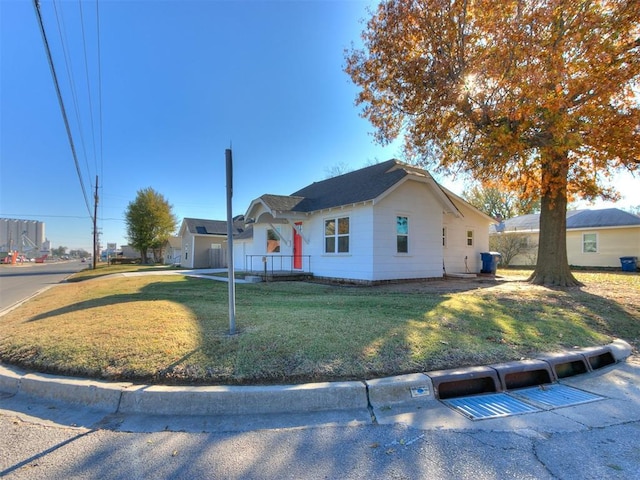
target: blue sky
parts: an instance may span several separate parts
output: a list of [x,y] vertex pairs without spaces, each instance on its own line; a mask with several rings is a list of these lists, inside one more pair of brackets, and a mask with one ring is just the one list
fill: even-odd
[[[92,211],[96,174],[99,178],[98,225],[102,243],[127,244],[124,211],[139,189],[151,187],[166,197],[180,221],[185,217],[226,219],[224,152],[232,144],[234,159],[234,214],[243,214],[251,201],[264,193],[289,194],[310,183],[324,179],[330,169],[340,164],[353,169],[401,155],[397,144],[383,148],[373,143],[371,125],[359,116],[354,101],[357,90],[343,71],[345,48],[358,41],[369,1],[157,1],[109,0],[80,2],[41,0],[41,10],[72,131],[82,177]],[[68,142],[32,1],[0,0],[0,217],[42,220],[52,245],[91,250],[92,224]],[[638,190],[630,177],[619,180],[618,186],[626,197],[620,205],[640,205]],[[462,185],[442,178],[443,184],[461,194]],[[98,68],[97,19],[99,15],[100,63]],[[61,39],[67,44],[65,56]]]

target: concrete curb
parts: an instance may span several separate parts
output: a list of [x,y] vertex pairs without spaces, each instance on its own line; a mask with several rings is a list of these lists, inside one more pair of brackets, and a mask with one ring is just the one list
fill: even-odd
[[[477,377],[477,369],[493,370],[492,377],[497,373],[490,367],[471,367],[446,371],[439,371],[411,374],[364,381],[330,382],[295,385],[248,386],[182,386],[136,385],[126,382],[108,382],[25,372],[17,368],[0,365],[0,391],[12,395],[27,395],[84,406],[110,413],[170,415],[232,415],[302,413],[347,410],[377,409],[397,405],[421,405],[438,400],[437,385],[446,377],[463,379]],[[572,350],[567,352],[541,356],[535,361],[511,362],[510,365],[521,370],[541,365],[546,358],[561,362],[563,358],[570,360],[579,355],[588,359],[611,355],[615,363],[623,361],[631,355],[631,346],[623,340],[616,340],[607,346]],[[600,363],[594,362],[599,369]]]
[[434,400],[434,388],[431,378],[426,374],[420,373],[369,380],[365,382],[367,386],[370,405],[374,408],[378,408],[401,404],[421,404],[425,402]]
[[313,412],[334,410],[367,409],[366,386],[361,382],[352,382],[331,382],[294,385],[256,386],[205,386],[201,387],[179,386],[150,386],[124,391],[118,413],[142,413],[151,412],[164,415],[229,415],[291,413]]

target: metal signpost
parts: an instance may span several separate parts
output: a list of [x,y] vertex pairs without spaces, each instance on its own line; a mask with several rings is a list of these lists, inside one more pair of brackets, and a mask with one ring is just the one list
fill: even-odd
[[233,176],[232,169],[232,153],[231,149],[226,149],[225,153],[226,161],[226,181],[227,203],[227,252],[228,274],[229,310],[229,335],[235,335],[235,294],[233,248],[233,226],[232,203]]

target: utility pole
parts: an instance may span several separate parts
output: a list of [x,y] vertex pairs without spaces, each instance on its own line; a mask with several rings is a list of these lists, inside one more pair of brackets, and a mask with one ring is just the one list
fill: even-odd
[[96,181],[94,199],[93,231],[93,268],[95,271],[97,265],[98,243],[97,218],[98,194],[98,177],[96,174]]
[[229,310],[229,335],[235,335],[235,294],[233,248],[233,226],[232,203],[233,176],[232,169],[232,153],[231,149],[226,149],[225,153],[226,163],[226,179],[227,209],[227,252],[228,274]]

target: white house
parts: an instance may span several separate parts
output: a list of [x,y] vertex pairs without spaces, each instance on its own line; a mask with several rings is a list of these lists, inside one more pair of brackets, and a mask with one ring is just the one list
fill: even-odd
[[182,252],[182,239],[176,236],[172,236],[167,239],[162,248],[164,263],[166,265],[175,265],[180,264],[181,260]]
[[494,220],[438,184],[426,170],[393,160],[385,162],[312,184],[288,196],[267,194],[255,199],[248,208],[245,218],[250,228],[234,238],[234,265],[237,270],[260,272],[265,268],[276,271],[286,270],[312,273],[314,277],[343,281],[370,283],[385,281],[443,277],[445,273],[478,273],[481,268],[481,252],[488,251],[488,230]]

